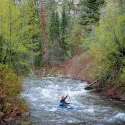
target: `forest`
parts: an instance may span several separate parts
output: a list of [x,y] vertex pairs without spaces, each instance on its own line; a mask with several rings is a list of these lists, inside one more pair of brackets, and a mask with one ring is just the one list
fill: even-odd
[[3,122],[5,118],[7,123],[11,117],[11,119],[19,117],[24,117],[20,115],[27,111],[28,107],[28,104],[20,98],[20,92],[22,91],[23,77],[29,75],[33,72],[38,71],[42,69],[42,75],[47,75],[51,68],[56,66],[60,66],[63,61],[67,59],[72,59],[76,55],[83,56],[87,51],[87,57],[83,59],[85,60],[92,56],[94,60],[88,68],[89,75],[98,82],[97,88],[106,88],[112,86],[119,89],[122,94],[125,95],[125,31],[125,0],[80,0],[76,5],[73,0],[62,0],[61,5],[60,2],[53,0],[1,0],[0,3],[0,123],[4,123]]

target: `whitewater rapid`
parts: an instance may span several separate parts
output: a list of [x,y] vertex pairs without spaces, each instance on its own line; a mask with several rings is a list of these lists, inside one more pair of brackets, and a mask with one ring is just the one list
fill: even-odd
[[[111,100],[106,98],[106,97],[101,95],[100,93],[94,92],[88,90],[84,90],[87,85],[87,83],[79,80],[66,79],[62,78],[52,77],[40,77],[38,76],[33,78],[27,77],[24,80],[23,91],[21,95],[23,97],[30,103],[31,120],[34,125],[64,125],[101,125],[117,125],[121,125],[125,123],[125,103],[122,101]],[[66,101],[69,102],[71,101],[73,106],[80,107],[82,108],[82,110],[78,110],[50,108],[48,105],[58,105],[62,95],[66,96],[67,92],[69,93],[70,98],[67,98]]]

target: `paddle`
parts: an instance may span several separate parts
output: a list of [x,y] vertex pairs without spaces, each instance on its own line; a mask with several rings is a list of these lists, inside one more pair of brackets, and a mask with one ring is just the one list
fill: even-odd
[[69,97],[70,102],[72,105],[71,101],[68,91],[67,90],[67,94]]

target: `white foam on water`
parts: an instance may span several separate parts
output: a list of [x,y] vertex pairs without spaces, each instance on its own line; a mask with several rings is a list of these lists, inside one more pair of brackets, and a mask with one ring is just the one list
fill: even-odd
[[81,90],[72,91],[68,91],[69,95],[72,96],[84,95],[87,91],[83,89],[79,89]]
[[51,94],[52,98],[56,98],[55,99],[59,98],[59,97],[58,93],[55,93]]
[[[77,124],[82,121],[79,121],[81,120],[75,119],[71,120],[71,119],[66,122],[71,123],[77,123]],[[80,125],[80,124],[79,123],[79,125]]]
[[56,77],[47,77],[45,78],[52,79],[53,78],[54,79]]
[[46,111],[52,111],[52,112],[57,110],[57,108],[53,108]]
[[22,95],[21,93],[21,96],[28,99],[29,100],[31,101],[29,102],[34,102],[38,100],[38,98],[36,98],[31,94],[27,94],[23,93]]
[[72,123],[73,123],[73,120],[70,120],[67,122]]
[[54,88],[59,88],[59,85],[55,85]]
[[33,98],[30,100],[35,101],[39,100],[37,99],[39,98]]
[[53,82],[51,81],[47,81],[47,83],[50,83],[48,84],[53,85]]
[[46,89],[42,89],[41,95],[43,95],[45,97],[50,97],[51,93],[50,94],[50,90]]
[[35,86],[34,91],[41,91],[43,89],[40,87],[36,87]]
[[125,113],[119,113],[115,116],[113,117],[120,119],[121,119],[125,121]]
[[39,105],[42,107],[43,107],[47,106],[44,104]]
[[57,89],[59,89],[59,86],[57,85],[48,85],[47,88],[51,90],[52,89],[54,89],[54,91]]
[[20,95],[23,95],[21,96],[32,99],[33,96],[30,94],[24,93]]
[[88,108],[90,109],[86,109],[82,110],[85,112],[92,113],[94,112],[94,109]]
[[[60,123],[70,123],[68,124],[76,123],[78,124],[87,119],[87,123],[94,123],[99,125],[101,123],[116,123],[120,122],[125,121],[125,115],[124,110],[122,114],[119,110],[116,109],[115,113],[113,108],[112,107],[112,106],[104,104],[104,107],[103,104],[103,100],[101,106],[100,103],[96,103],[100,98],[95,94],[87,90],[85,90],[86,85],[88,84],[83,82],[67,79],[58,79],[53,77],[41,78],[38,77],[38,80],[31,80],[31,81],[26,89],[21,95],[24,97],[26,97],[31,104],[31,108],[33,109],[33,115],[38,117],[39,120],[43,120],[45,119],[39,116],[41,116],[40,112],[43,112],[45,115],[45,117],[48,117],[48,122],[52,120],[57,122],[57,124]],[[48,107],[47,105],[58,105],[61,99],[61,96],[66,96],[67,94],[67,90],[70,97],[71,98],[67,97],[66,101],[67,103],[71,101],[73,106],[83,108],[80,110],[75,110],[75,112],[73,112],[74,110],[61,109],[53,108]],[[57,115],[55,118],[54,113]],[[100,118],[100,120],[99,121],[96,119]],[[58,116],[58,120],[57,121],[57,116]],[[27,84],[27,82],[24,83]],[[68,118],[67,116],[68,113]]]
[[30,90],[32,94],[36,95],[40,95],[40,94],[42,90],[42,88],[40,87],[34,87]]
[[86,82],[82,82],[84,83],[79,83],[79,87],[85,88],[87,85],[88,87],[88,83]]
[[108,117],[104,117],[103,121],[106,121],[108,123],[114,123],[116,119],[112,117],[110,117],[106,118]]
[[58,93],[57,94],[54,90],[53,92],[53,89],[42,89],[41,93],[40,94],[41,98],[43,99],[44,97],[45,102],[48,101],[54,103],[55,101],[55,104],[59,104],[59,100],[60,101]]
[[103,120],[108,122],[109,123],[114,123],[120,120],[123,121],[125,121],[125,113],[118,113],[118,114],[112,117],[107,117],[109,118],[105,117]]
[[[86,93],[85,95],[86,91],[87,90],[82,89],[79,91],[68,91],[69,97],[68,96],[66,100],[68,101],[72,100],[70,101],[74,104],[81,105],[81,103],[77,100],[80,100],[78,98],[82,96],[80,95],[84,95],[85,97]],[[66,90],[65,93],[67,93]],[[83,105],[84,104],[82,104],[82,105]]]

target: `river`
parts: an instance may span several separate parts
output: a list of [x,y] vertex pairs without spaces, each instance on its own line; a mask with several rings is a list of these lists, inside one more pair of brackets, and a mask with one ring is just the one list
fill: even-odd
[[[31,120],[33,125],[121,125],[125,124],[125,102],[123,101],[119,101],[108,99],[104,96],[99,93],[88,90],[84,90],[87,85],[87,83],[79,80],[67,79],[55,77],[41,77],[37,76],[33,78],[27,76],[24,80],[24,84],[23,87],[24,89],[21,95],[29,102],[30,102],[30,110],[31,116],[30,120]],[[69,103],[71,98],[71,101],[73,106],[81,107],[82,109],[81,110],[71,109],[63,109],[51,108],[47,105],[58,105],[62,95],[66,96],[68,90],[68,92],[70,97],[65,100]]]

